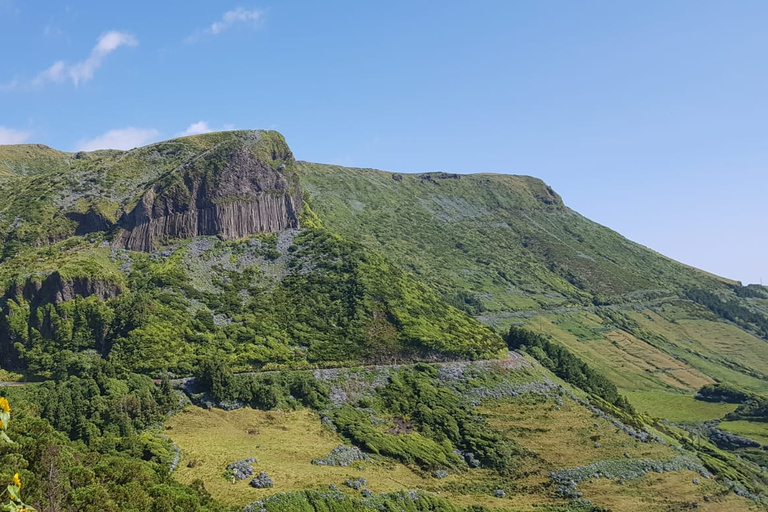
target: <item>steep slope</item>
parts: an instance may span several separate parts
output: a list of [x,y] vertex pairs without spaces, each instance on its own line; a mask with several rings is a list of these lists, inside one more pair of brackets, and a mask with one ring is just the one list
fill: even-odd
[[60,359],[91,349],[129,369],[150,373],[162,368],[188,375],[201,359],[217,356],[244,370],[270,365],[342,364],[423,359],[496,357],[504,347],[502,339],[465,313],[444,302],[429,288],[376,254],[319,227],[312,228],[313,214],[307,211],[309,227],[298,230],[303,202],[292,155],[281,134],[245,131],[203,135],[173,140],[126,152],[112,151],[74,155],[66,168],[50,172],[47,162],[35,158],[36,146],[24,164],[28,175],[13,177],[0,186],[8,200],[0,206],[0,360],[2,368],[23,369],[47,377],[63,364]]
[[[290,492],[251,503],[253,508],[320,510],[328,503],[381,508],[397,501],[414,510],[454,510],[453,504],[532,510],[679,510],[746,510],[765,501],[767,456],[758,442],[728,432],[768,439],[764,420],[768,401],[768,290],[743,286],[668,259],[572,212],[555,191],[536,178],[504,175],[396,174],[295,161],[284,139],[277,132],[241,131],[186,137],[131,150],[70,154],[39,146],[0,146],[0,336],[0,380],[18,377],[45,380],[10,391],[31,416],[21,429],[30,433],[22,451],[42,487],[50,460],[39,449],[38,424],[94,453],[70,458],[88,461],[101,449],[125,459],[143,457],[164,477],[177,453],[165,438],[144,429],[180,405],[168,374],[193,378],[174,381],[192,401],[209,409],[187,409],[167,426],[190,458],[175,477],[193,487],[192,500],[210,500],[206,486],[219,498],[240,506],[278,490]],[[274,489],[253,489],[221,477],[226,464],[252,455],[254,435],[266,449],[256,456],[276,479]],[[348,475],[356,492],[366,471],[388,480],[360,490],[363,501],[317,490]],[[331,470],[323,465],[340,454],[358,454],[356,464]],[[210,409],[246,406],[279,412],[220,414]],[[123,494],[110,464],[100,484]],[[222,434],[214,454],[208,450],[212,418]],[[85,479],[70,478],[79,493],[91,487]],[[723,388],[739,403],[716,403]],[[718,381],[730,386],[707,386],[710,395],[694,396],[697,389]],[[403,493],[414,487],[441,494],[439,503],[430,493]],[[287,446],[299,430],[308,438]],[[371,498],[372,490],[400,492]],[[224,418],[245,418],[232,428]],[[163,377],[156,389],[149,376]]]
[[262,231],[274,231],[297,226],[301,205],[301,197],[294,171],[294,158],[282,136],[276,132],[244,131],[224,134],[207,134],[164,142],[129,151],[102,151],[76,154],[72,159],[61,159],[62,166],[51,166],[49,154],[63,155],[43,147],[12,146],[0,148],[0,162],[13,162],[12,169],[24,169],[27,175],[0,184],[0,193],[9,200],[0,205],[0,260],[29,246],[36,246],[61,240],[73,235],[119,230],[117,243],[138,250],[148,250],[154,247],[157,239],[189,237],[199,235],[220,235],[231,238]]
[[[379,171],[300,162],[297,170],[310,203],[328,228],[380,252],[432,285],[446,300],[503,331],[513,323],[551,334],[626,389],[691,392],[714,379],[734,382],[758,391],[768,391],[768,345],[759,337],[767,335],[756,322],[742,321],[711,309],[719,299],[731,301],[742,309],[742,318],[751,318],[747,310],[762,318],[758,298],[742,299],[736,293],[745,294],[738,284],[675,262],[579,215],[565,206],[558,195],[537,178],[506,175],[454,175],[442,173],[402,175]],[[691,290],[709,290],[699,295]]]

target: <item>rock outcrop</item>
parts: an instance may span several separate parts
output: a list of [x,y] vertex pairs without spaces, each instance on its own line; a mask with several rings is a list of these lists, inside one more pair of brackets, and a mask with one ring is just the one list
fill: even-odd
[[281,136],[266,141],[258,138],[253,144],[239,140],[225,142],[190,163],[162,178],[141,196],[136,207],[120,219],[121,230],[116,240],[116,244],[130,250],[149,251],[172,239],[187,238],[204,235],[215,235],[225,239],[239,238],[257,232],[274,232],[298,227],[302,199],[297,177],[294,172],[294,158]]
[[87,297],[95,295],[102,300],[116,297],[122,293],[122,287],[117,283],[102,279],[80,276],[68,278],[63,277],[58,271],[54,271],[42,280],[28,279],[22,283],[18,283],[6,290],[5,297],[17,300],[21,297],[34,308],[50,303],[58,304],[66,301],[73,300],[76,296]]

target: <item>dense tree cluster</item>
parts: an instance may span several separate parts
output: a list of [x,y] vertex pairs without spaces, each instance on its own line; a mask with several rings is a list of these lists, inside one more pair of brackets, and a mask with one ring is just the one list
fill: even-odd
[[[491,357],[504,347],[501,338],[472,318],[439,298],[431,289],[362,247],[321,229],[306,229],[294,238],[281,266],[279,278],[268,277],[258,263],[232,267],[231,260],[268,261],[277,257],[275,237],[243,242],[211,242],[205,252],[208,287],[194,287],[197,273],[202,271],[184,259],[184,247],[163,255],[133,254],[125,293],[103,302],[94,296],[53,304],[11,295],[0,299],[0,368],[23,369],[44,377],[52,377],[58,354],[95,351],[123,370],[149,374],[163,368],[178,374],[192,374],[200,360],[219,357],[238,370],[258,369],[267,364],[302,365],[331,361],[340,364],[365,361],[384,363],[433,357]],[[461,300],[473,302],[471,295]]]
[[214,510],[214,504],[201,481],[187,487],[174,481],[170,475],[171,465],[175,463],[176,451],[166,438],[145,429],[148,425],[161,422],[165,413],[179,405],[166,379],[158,386],[146,376],[121,373],[96,355],[75,357],[65,368],[59,369],[58,381],[1,390],[8,395],[17,415],[9,433],[15,444],[0,446],[0,481],[9,481],[11,468],[18,468],[26,491],[25,500],[39,510],[183,512]]
[[[719,295],[703,289],[690,289],[685,292],[689,299],[705,306],[722,318],[735,323],[741,327],[755,332],[764,337],[768,337],[768,315],[762,314],[745,306],[735,298],[724,299]],[[743,294],[750,292],[740,292]]]
[[634,410],[625,397],[621,395],[615,385],[604,376],[592,368],[579,358],[571,353],[567,348],[543,336],[520,327],[512,326],[507,334],[506,339],[509,348],[513,350],[523,350],[535,358],[545,367],[556,375],[572,385],[597,396],[611,404],[633,414]]
[[308,372],[278,372],[235,374],[219,359],[205,360],[201,365],[196,384],[200,390],[209,392],[211,398],[215,403],[238,402],[256,408],[267,410],[282,406],[295,406],[299,405],[319,409],[326,405],[328,400],[328,390]]

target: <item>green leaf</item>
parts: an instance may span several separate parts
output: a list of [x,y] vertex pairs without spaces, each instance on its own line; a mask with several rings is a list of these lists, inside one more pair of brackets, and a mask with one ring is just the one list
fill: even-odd
[[19,493],[20,489],[17,486],[13,485],[8,485],[7,488],[7,492],[11,500],[15,501],[19,501],[20,497]]
[[4,431],[0,431],[0,439],[4,440],[6,443],[13,444],[13,442],[7,435]]

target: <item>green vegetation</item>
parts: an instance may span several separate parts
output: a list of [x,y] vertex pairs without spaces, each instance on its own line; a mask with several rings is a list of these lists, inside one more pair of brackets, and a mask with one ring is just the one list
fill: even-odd
[[[401,370],[390,375],[388,384],[379,390],[373,398],[362,402],[363,408],[346,405],[334,413],[333,418],[340,432],[355,443],[368,450],[390,456],[409,464],[415,464],[430,470],[442,468],[458,469],[465,468],[467,463],[473,467],[480,466],[492,468],[504,474],[510,474],[516,465],[516,458],[523,453],[514,442],[502,438],[481,418],[474,414],[468,403],[455,391],[439,384],[437,370],[429,365],[419,364],[410,369]],[[371,421],[370,407],[387,417],[397,418],[397,422],[406,426],[402,435],[391,435]],[[470,455],[458,456],[454,451]]]
[[702,387],[696,397],[697,399],[712,402],[724,402],[734,404],[739,404],[737,408],[725,417],[730,420],[744,420],[768,422],[768,397],[762,396],[739,388],[735,386],[723,383],[719,383]]
[[[189,376],[201,360],[216,358],[243,371],[276,363],[292,366],[333,362],[388,362],[439,357],[497,357],[503,346],[502,339],[465,313],[440,300],[432,291],[380,257],[323,230],[305,230],[289,239],[280,253],[275,236],[255,236],[245,241],[204,241],[183,243],[158,258],[139,253],[115,253],[105,260],[114,268],[123,260],[131,272],[111,288],[105,285],[107,277],[91,272],[91,281],[108,290],[127,289],[117,297],[102,301],[95,295],[54,304],[42,297],[7,297],[0,319],[0,347],[5,347],[0,362],[5,368],[24,368],[36,376],[52,376],[56,353],[94,350],[124,370],[148,373],[162,369]],[[61,276],[64,286],[75,278]]]
[[704,386],[701,388],[696,396],[697,399],[710,402],[721,402],[735,404],[744,404],[755,396],[735,386],[725,383],[718,383]]
[[200,481],[186,487],[169,478],[169,470],[177,464],[175,449],[165,437],[144,428],[162,421],[163,413],[179,407],[178,398],[167,383],[157,387],[145,376],[121,374],[98,356],[71,359],[61,368],[58,381],[6,390],[17,416],[9,431],[14,443],[0,447],[0,481],[10,481],[12,468],[16,467],[24,486],[25,500],[40,510],[55,508],[94,511],[148,510],[156,512],[215,510],[214,503]]
[[249,405],[254,408],[267,410],[301,405],[319,410],[328,404],[327,389],[308,372],[272,372],[264,374],[255,373],[234,375],[220,359],[203,361],[197,381],[197,387],[210,393],[210,397],[215,403],[230,402]]
[[[276,132],[239,131],[186,137],[131,150],[70,154],[39,146],[0,146],[0,321],[0,377],[36,383],[0,389],[18,405],[8,433],[17,443],[0,447],[0,485],[19,471],[27,501],[42,510],[210,510],[252,504],[253,510],[600,510],[674,510],[702,506],[737,510],[766,493],[766,451],[743,435],[765,443],[768,409],[768,293],[764,287],[731,282],[670,260],[570,211],[552,189],[536,178],[501,175],[404,174],[295,162],[286,141]],[[208,208],[233,209],[249,197],[248,188],[286,205],[263,215],[264,226],[302,226],[233,239],[242,218],[213,219]],[[258,489],[220,478],[228,464],[251,457],[274,487]],[[342,446],[340,453],[363,454],[347,466],[312,465]],[[197,405],[169,418],[185,400],[168,378],[194,376],[183,388]],[[565,469],[579,475],[578,489],[551,476]],[[146,215],[165,219],[156,226],[141,224]],[[179,443],[183,465],[176,468],[177,451],[166,436]],[[697,484],[703,466],[716,477]],[[126,244],[126,236],[142,234],[148,239]],[[348,480],[361,488],[333,490]],[[165,221],[178,224],[179,230],[161,229]],[[202,231],[220,236],[183,238]],[[191,213],[172,221],[165,213]]]
[[[768,337],[768,317],[763,313],[759,313],[743,305],[736,299],[723,300],[720,295],[701,289],[692,289],[687,291],[687,295],[690,299],[707,307],[719,316],[727,320],[731,321],[748,330],[753,330],[763,337]],[[746,293],[742,290],[740,296],[738,291],[735,295],[742,297],[756,296],[763,296],[758,292]]]
[[539,361],[542,365],[567,382],[584,391],[599,397],[609,403],[630,413],[634,413],[633,407],[619,392],[616,386],[562,346],[555,343],[542,336],[527,330],[513,326],[510,329],[506,339],[510,349],[523,351],[528,353]]

